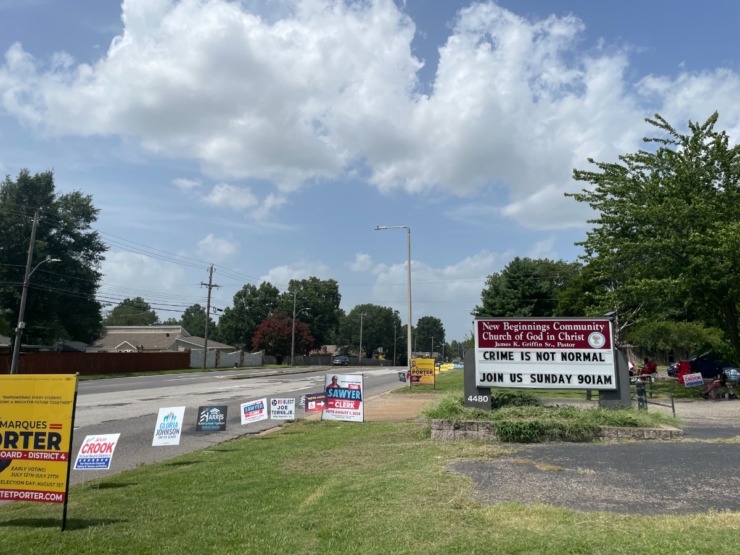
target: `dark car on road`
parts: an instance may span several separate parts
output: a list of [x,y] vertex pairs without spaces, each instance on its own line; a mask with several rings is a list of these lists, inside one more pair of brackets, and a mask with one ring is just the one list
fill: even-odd
[[691,373],[700,373],[704,379],[711,379],[722,373],[725,367],[730,367],[730,365],[722,361],[716,356],[711,353],[707,352],[689,359],[689,362]]
[[349,364],[349,359],[347,356],[342,355],[334,357],[332,364],[335,366],[348,366]]

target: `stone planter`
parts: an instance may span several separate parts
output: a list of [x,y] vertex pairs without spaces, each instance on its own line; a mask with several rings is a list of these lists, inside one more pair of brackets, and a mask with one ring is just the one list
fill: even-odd
[[[494,442],[501,441],[496,432],[496,424],[491,422],[464,421],[431,420],[431,439],[448,441],[453,440],[476,440]],[[683,430],[671,427],[665,426],[660,428],[635,428],[603,427],[592,436],[591,441],[600,440],[607,442],[614,442],[628,440],[678,440],[683,439]],[[545,438],[543,441],[553,441]],[[553,439],[560,442],[559,438]]]

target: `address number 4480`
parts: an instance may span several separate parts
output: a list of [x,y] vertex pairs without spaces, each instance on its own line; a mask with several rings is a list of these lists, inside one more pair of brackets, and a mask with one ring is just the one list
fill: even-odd
[[489,396],[485,395],[471,395],[467,397],[468,402],[489,402]]

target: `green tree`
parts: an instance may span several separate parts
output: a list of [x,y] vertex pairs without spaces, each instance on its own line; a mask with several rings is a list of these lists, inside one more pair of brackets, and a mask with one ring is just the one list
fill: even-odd
[[31,175],[27,170],[22,170],[14,181],[9,175],[0,185],[0,228],[3,237],[0,250],[0,327],[6,331],[17,322],[34,211],[39,211],[32,263],[34,267],[48,257],[59,261],[38,267],[30,279],[24,318],[26,325],[23,336],[23,342],[48,344],[58,339],[68,339],[90,342],[98,336],[101,328],[101,305],[94,299],[102,277],[99,268],[107,248],[91,225],[96,222],[99,211],[93,206],[92,197],[76,191],[59,195],[55,190],[54,177],[51,171]]
[[103,323],[107,326],[139,326],[154,325],[159,323],[158,317],[156,313],[144,299],[139,297],[125,299],[115,307],[111,311],[105,319]]
[[708,326],[716,326],[722,329],[739,356],[740,352],[739,308],[740,304],[740,206],[740,145],[731,145],[727,133],[714,130],[718,117],[716,112],[704,124],[689,122],[689,134],[681,134],[659,115],[647,120],[661,136],[643,140],[656,145],[656,149],[621,155],[616,163],[588,161],[596,167],[595,171],[574,170],[574,179],[590,184],[588,189],[568,195],[591,206],[596,212],[592,229],[583,243],[586,261],[597,261],[601,278],[619,283],[613,292],[615,304],[633,306],[640,302],[644,316],[677,312],[690,321],[698,320]]
[[374,352],[382,350],[385,358],[392,359],[395,339],[397,359],[399,353],[405,352],[405,336],[406,328],[402,326],[398,312],[390,308],[372,304],[363,304],[355,307],[342,319],[338,336],[338,344],[350,350],[358,347],[360,338],[360,327],[362,323],[362,346],[364,358],[371,358]]
[[[645,301],[638,295],[621,288],[629,273],[615,274],[610,275],[601,270],[601,260],[595,258],[581,268],[580,272],[571,279],[558,293],[558,304],[554,315],[575,317],[582,316],[602,316],[608,313],[613,314],[614,328],[618,344],[622,343],[625,335],[645,314]],[[665,313],[660,317],[668,317],[670,314]]]
[[[205,308],[198,304],[186,308],[182,315],[180,325],[193,336],[200,337],[204,337],[205,333],[206,319]],[[213,320],[209,317],[208,321],[209,331],[209,337],[215,337],[217,334],[217,327]]]
[[272,314],[277,311],[278,301],[280,294],[279,290],[268,282],[263,282],[258,287],[251,284],[246,284],[233,296],[233,307],[226,307],[219,320],[218,327],[218,338],[221,342],[242,348],[249,348],[258,325]]
[[501,272],[490,275],[481,294],[481,305],[476,307],[474,311],[475,316],[504,317],[556,317],[560,294],[579,273],[580,265],[559,260],[521,258],[515,257]]
[[667,320],[648,320],[630,330],[627,336],[627,341],[637,350],[654,356],[659,353],[667,360],[669,355],[673,355],[675,360],[688,358],[706,351],[713,351],[721,355],[725,359],[729,358],[725,348],[727,344],[724,340],[721,330],[714,328],[707,328],[700,324],[692,322],[679,322]]
[[[264,350],[266,354],[275,356],[280,365],[285,357],[290,357],[293,340],[293,318],[281,313],[276,313],[261,322],[257,327],[252,339],[252,349],[257,350]],[[314,344],[315,340],[311,334],[309,326],[303,322],[295,321],[295,353],[308,354]]]
[[437,352],[441,354],[442,350],[442,346],[445,341],[445,331],[441,320],[432,316],[424,316],[419,319],[414,330],[414,337],[415,341],[414,352]]
[[295,308],[296,314],[296,319],[308,323],[315,341],[314,348],[329,344],[336,337],[342,312],[339,306],[341,301],[338,284],[334,279],[322,280],[316,277],[300,280],[290,280],[287,291],[280,296],[278,311],[292,315]]

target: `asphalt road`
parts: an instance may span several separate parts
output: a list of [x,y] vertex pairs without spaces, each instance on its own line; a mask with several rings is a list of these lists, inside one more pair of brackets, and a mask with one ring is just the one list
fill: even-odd
[[[399,387],[397,367],[345,367],[340,369],[322,368],[295,369],[290,372],[267,370],[240,370],[206,373],[167,375],[85,381],[79,383],[72,452],[72,464],[86,435],[121,433],[110,470],[71,470],[70,484],[91,481],[142,465],[163,461],[192,451],[209,447],[237,437],[258,433],[281,424],[280,421],[267,420],[242,427],[240,419],[240,405],[245,402],[266,397],[295,397],[298,401],[303,394],[323,391],[325,373],[360,374],[365,375],[364,394],[365,398]],[[159,408],[185,406],[185,423],[179,445],[152,447],[152,441]],[[221,432],[195,432],[197,408],[206,405],[224,405],[228,406],[226,431]],[[304,416],[303,409],[297,406],[297,418]]]

